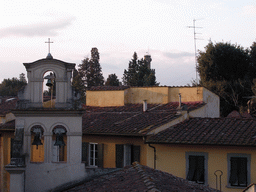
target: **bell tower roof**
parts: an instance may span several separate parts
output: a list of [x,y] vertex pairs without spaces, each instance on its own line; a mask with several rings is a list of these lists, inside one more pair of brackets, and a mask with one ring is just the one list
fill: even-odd
[[45,58],[48,59],[53,59],[53,55],[52,57],[51,53],[48,53],[47,57]]

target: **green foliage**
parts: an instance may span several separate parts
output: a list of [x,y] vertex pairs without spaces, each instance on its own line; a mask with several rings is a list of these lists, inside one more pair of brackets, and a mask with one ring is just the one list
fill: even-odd
[[156,82],[155,71],[154,69],[150,69],[148,66],[148,64],[144,59],[138,60],[137,54],[138,53],[134,52],[133,57],[131,61],[129,61],[128,69],[126,70],[127,69],[124,70],[123,79],[123,84],[125,85],[142,87],[143,86],[153,86],[158,85],[160,84]]
[[25,80],[25,76],[22,72],[22,74],[20,74],[20,79],[14,77],[11,79],[7,78],[9,79],[4,79],[0,85],[0,95],[3,96],[16,96],[18,95],[18,91],[24,86],[27,85],[26,78]]
[[200,84],[208,89],[213,92],[220,96],[221,115],[225,116],[233,110],[235,109],[237,110],[247,104],[245,103],[249,100],[244,98],[252,95],[252,90],[251,88],[253,80],[256,76],[256,74],[250,72],[255,70],[255,68],[252,64],[248,49],[244,51],[243,47],[242,47],[228,43],[218,43],[214,44],[210,41],[205,48],[205,52],[200,51],[197,59],[198,63],[198,70],[200,77]]
[[80,64],[78,69],[79,75],[80,76],[83,83],[86,88],[89,88],[93,86],[102,86],[104,83],[104,79],[99,61],[99,53],[97,48],[92,48],[91,53],[91,59],[87,58],[86,57],[83,61],[82,59],[82,64]]
[[78,71],[75,70],[73,73],[73,80],[72,84],[76,91],[80,93],[81,95],[81,102],[85,102],[86,93],[86,89],[91,87],[94,86],[100,86],[104,85],[104,79],[99,61],[100,58],[99,53],[97,48],[92,48],[91,53],[91,58],[89,59],[88,57],[81,61],[83,63],[78,65]]
[[106,82],[105,83],[106,86],[119,86],[121,83],[115,73],[114,74],[110,74],[108,77]]

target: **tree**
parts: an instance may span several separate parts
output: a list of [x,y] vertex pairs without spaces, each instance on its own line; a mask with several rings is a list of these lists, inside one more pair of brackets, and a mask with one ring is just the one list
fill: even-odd
[[84,103],[85,102],[86,92],[87,89],[93,86],[100,86],[104,85],[104,79],[99,61],[100,59],[99,53],[97,48],[92,48],[91,53],[91,58],[89,59],[88,57],[81,61],[83,63],[78,65],[78,71],[74,69],[73,76],[73,80],[72,84],[75,90],[80,93],[81,97],[81,101]]
[[24,74],[20,74],[20,79],[19,79],[15,77],[11,78],[13,79],[7,78],[9,79],[4,79],[0,85],[0,95],[3,96],[16,96],[18,95],[18,91],[24,86],[27,85],[27,84]]
[[228,43],[223,43],[223,42],[214,44],[210,41],[205,48],[205,52],[199,50],[199,54],[197,58],[198,64],[198,70],[200,77],[200,84],[208,89],[213,92],[220,96],[221,105],[221,115],[225,116],[233,110],[238,109],[246,104],[247,100],[249,100],[244,97],[252,95],[251,85],[252,87],[253,78],[255,78],[255,74],[251,74],[250,71],[254,68],[252,65],[249,54],[249,51],[240,46]]
[[19,76],[19,81],[26,83],[27,83],[25,76],[24,72],[23,74],[22,72]]
[[146,60],[144,59],[138,60],[137,54],[138,53],[134,52],[133,57],[131,61],[129,61],[128,69],[126,70],[127,69],[124,70],[123,79],[123,83],[124,85],[135,86],[140,86],[138,87],[145,86],[153,86],[158,85],[160,84],[156,82],[155,71],[154,69],[150,69],[149,66],[150,66]]
[[119,86],[121,83],[115,73],[114,74],[110,74],[108,77],[106,82],[105,83],[106,86]]
[[126,71],[126,69],[124,70],[123,79],[123,84],[126,85],[133,86],[137,86],[138,76],[137,71],[138,73],[138,67],[137,58],[138,60],[137,54],[138,53],[134,52],[133,57],[131,61],[129,61],[128,69]]
[[82,64],[79,65],[79,67],[78,71],[83,83],[86,88],[89,88],[93,86],[100,86],[104,85],[104,79],[99,61],[100,57],[99,58],[99,53],[97,48],[92,48],[91,53],[91,59],[87,58],[86,57],[83,61],[82,59]]

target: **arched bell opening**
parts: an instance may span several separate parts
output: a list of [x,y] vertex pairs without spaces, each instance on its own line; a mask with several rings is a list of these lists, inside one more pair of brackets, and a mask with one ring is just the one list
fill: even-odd
[[52,155],[52,161],[55,162],[66,162],[67,160],[67,139],[66,132],[67,132],[65,127],[61,125],[58,125],[54,127],[53,132],[52,141],[53,145]]
[[52,71],[47,71],[43,76],[44,80],[43,85],[43,107],[46,108],[53,108],[55,107],[56,93],[56,74]]
[[41,125],[36,125],[31,128],[31,157],[30,161],[33,162],[44,162],[44,131]]

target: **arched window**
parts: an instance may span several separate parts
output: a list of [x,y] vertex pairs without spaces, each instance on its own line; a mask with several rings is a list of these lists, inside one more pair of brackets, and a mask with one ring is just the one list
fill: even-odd
[[52,139],[53,139],[52,161],[55,162],[66,162],[67,160],[67,146],[66,148],[67,140],[66,131],[65,127],[61,125],[58,125],[54,127],[53,131],[53,135]]
[[55,107],[56,93],[56,80],[55,82],[56,77],[55,73],[53,71],[49,71],[44,74],[43,92],[43,107],[48,108],[53,108]]
[[41,125],[36,125],[31,128],[31,161],[32,162],[44,162],[44,139],[43,135],[44,131]]

